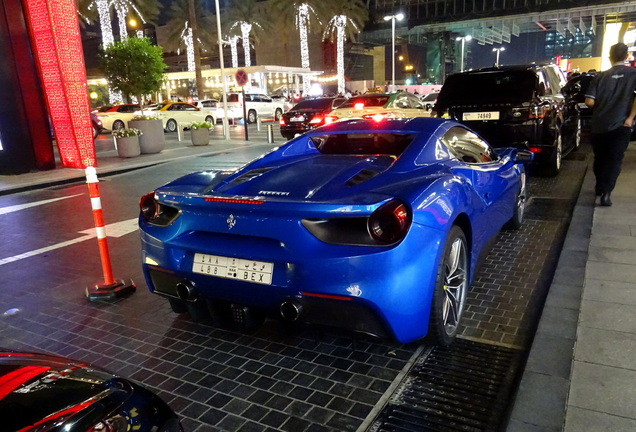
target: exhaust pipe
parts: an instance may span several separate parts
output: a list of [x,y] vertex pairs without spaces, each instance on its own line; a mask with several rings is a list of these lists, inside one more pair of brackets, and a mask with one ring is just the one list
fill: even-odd
[[176,291],[177,295],[180,299],[184,301],[193,302],[198,299],[198,295],[196,291],[192,285],[188,282],[179,282],[176,286]]
[[298,321],[301,316],[303,312],[303,305],[299,302],[295,300],[290,300],[282,303],[280,307],[280,312],[282,317],[287,321],[294,322]]

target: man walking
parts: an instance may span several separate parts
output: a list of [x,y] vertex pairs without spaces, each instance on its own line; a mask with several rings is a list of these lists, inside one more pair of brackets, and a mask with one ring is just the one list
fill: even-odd
[[612,206],[611,194],[621,170],[621,166],[624,154],[628,146],[636,111],[636,100],[633,95],[636,90],[636,68],[628,67],[624,63],[628,55],[628,47],[623,43],[617,43],[611,47],[609,56],[613,66],[608,70],[597,74],[587,91],[585,102],[588,107],[594,107],[591,124],[591,142],[594,153],[594,161],[593,168],[596,179],[596,195],[600,197],[600,206]]

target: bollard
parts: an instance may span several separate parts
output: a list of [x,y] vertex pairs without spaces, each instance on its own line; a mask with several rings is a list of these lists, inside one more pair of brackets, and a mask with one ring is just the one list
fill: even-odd
[[259,117],[258,116],[256,121],[257,127],[257,131],[261,131],[261,118]]
[[183,138],[184,133],[183,128],[180,123],[177,123],[177,137],[179,142],[183,140],[184,136]]
[[274,138],[273,127],[272,125],[268,125],[267,133],[267,137],[268,143],[274,143]]

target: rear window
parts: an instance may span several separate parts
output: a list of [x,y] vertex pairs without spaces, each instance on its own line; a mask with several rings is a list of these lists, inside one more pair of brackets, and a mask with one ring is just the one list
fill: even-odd
[[396,157],[400,156],[413,140],[414,134],[382,133],[354,133],[352,134],[341,134],[325,135],[310,137],[313,143],[320,153],[325,154],[352,155],[387,155]]
[[239,102],[239,95],[237,94],[227,94],[227,102]]
[[368,96],[359,96],[353,97],[349,99],[337,108],[352,108],[359,104],[363,104],[364,107],[381,107],[388,103],[389,99],[389,96],[383,95],[374,96],[370,95]]
[[497,71],[472,74],[458,74],[449,76],[446,80],[438,97],[438,104],[498,102],[513,100],[528,100],[532,98],[536,85],[537,77],[532,71],[524,70],[517,71]]
[[314,100],[306,100],[299,103],[292,108],[292,110],[311,110],[315,109],[317,110],[330,108],[331,104],[331,99],[316,99]]

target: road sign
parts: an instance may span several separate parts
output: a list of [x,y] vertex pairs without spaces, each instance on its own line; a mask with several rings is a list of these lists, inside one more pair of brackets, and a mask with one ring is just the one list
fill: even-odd
[[246,85],[248,81],[248,77],[247,73],[243,70],[237,70],[237,71],[235,75],[235,79],[237,83],[237,85],[241,86],[245,86]]

